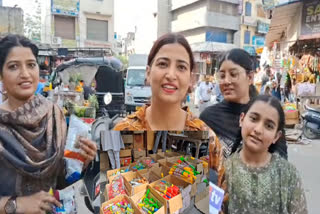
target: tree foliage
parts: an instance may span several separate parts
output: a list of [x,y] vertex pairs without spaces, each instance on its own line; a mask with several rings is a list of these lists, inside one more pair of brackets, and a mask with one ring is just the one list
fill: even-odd
[[41,4],[40,0],[34,0],[35,7],[35,11],[34,14],[31,14],[27,13],[24,22],[25,20],[24,30],[25,36],[32,40],[40,42],[41,38]]

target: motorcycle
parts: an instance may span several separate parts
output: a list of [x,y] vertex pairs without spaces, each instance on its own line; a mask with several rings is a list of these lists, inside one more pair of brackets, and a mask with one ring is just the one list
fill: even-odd
[[[107,110],[103,110],[103,116],[98,118],[92,125],[91,134],[92,134],[92,138],[98,145],[98,149],[97,156],[95,160],[88,168],[85,172],[83,178],[82,194],[84,197],[84,201],[87,208],[93,213],[98,214],[100,209],[100,194],[101,190],[100,185],[100,157],[101,131],[111,130],[115,125],[115,121],[118,117],[118,115],[113,116],[115,117],[110,118]],[[106,105],[110,104],[112,100],[112,96],[109,92],[104,97],[104,104]]]
[[303,134],[309,139],[315,139],[320,138],[320,109],[315,109],[305,105],[305,111],[302,116],[303,120]]

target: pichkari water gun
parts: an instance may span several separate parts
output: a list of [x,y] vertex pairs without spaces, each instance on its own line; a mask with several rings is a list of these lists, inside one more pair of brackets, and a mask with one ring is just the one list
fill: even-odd
[[151,195],[149,198],[150,190],[151,189],[147,189],[146,193],[145,194],[142,198],[140,202],[139,204],[138,202],[138,207],[142,209],[144,211],[149,214],[152,214],[158,211],[162,206],[159,202],[152,198]]
[[176,196],[180,193],[180,188],[172,184],[168,183],[165,181],[161,180],[159,184],[159,186],[155,186],[155,189],[159,191],[161,193],[162,197],[168,200]]
[[192,169],[194,173],[194,175],[196,175],[201,174],[197,171],[196,170],[196,169],[193,165],[186,161],[184,157],[182,157],[181,155],[180,160],[187,164],[191,169],[192,167]]
[[[174,164],[171,169],[170,168],[169,174],[178,176],[180,177],[189,183],[195,183],[193,182],[197,179],[196,175],[200,173],[195,170],[195,167],[190,164],[188,164],[188,162],[180,160],[179,159],[178,163]],[[183,160],[183,157],[182,158]]]
[[140,162],[131,168],[134,170],[138,170],[138,171],[146,168],[145,167],[141,162]]
[[115,202],[115,203],[107,205],[107,206],[102,207],[103,213],[104,214],[115,214],[113,213],[121,214],[133,214],[134,212],[134,210],[129,202],[125,199],[123,199],[123,200]]
[[170,175],[176,175],[174,176],[180,177],[187,182],[193,184],[194,182],[193,176],[192,178],[188,173],[183,170],[176,168],[171,168],[169,172]]
[[205,156],[206,161],[199,159],[193,158],[195,157],[190,157],[190,159],[196,161],[198,165],[199,164],[202,164],[204,168],[207,168],[208,167],[209,157],[210,156],[206,157]]

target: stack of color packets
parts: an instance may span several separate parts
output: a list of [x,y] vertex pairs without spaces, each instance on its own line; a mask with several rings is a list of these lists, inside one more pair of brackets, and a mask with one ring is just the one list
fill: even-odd
[[172,167],[169,172],[169,174],[178,176],[180,177],[187,182],[193,184],[197,178],[196,176],[199,174],[200,174],[195,168],[193,165],[186,161],[184,157],[180,157],[180,158]]
[[180,193],[180,188],[164,180],[161,180],[158,186],[155,186],[155,189],[159,191],[163,198],[167,199],[168,200],[176,196]]
[[125,199],[122,200],[112,204],[106,205],[108,206],[103,207],[103,214],[115,214],[113,213],[122,214],[133,214],[134,212],[134,210],[129,202]]
[[138,207],[142,209],[145,213],[150,214],[152,214],[158,211],[162,206],[160,203],[151,196],[150,195],[150,189],[147,189],[146,193],[142,198],[140,202],[138,203]]

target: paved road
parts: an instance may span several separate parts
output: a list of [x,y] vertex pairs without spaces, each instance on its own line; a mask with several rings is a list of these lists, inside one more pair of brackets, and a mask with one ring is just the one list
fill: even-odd
[[319,201],[320,197],[320,140],[316,140],[307,145],[302,145],[290,144],[288,152],[289,154],[289,161],[295,165],[300,172],[302,179],[303,185],[305,189],[306,193],[309,214],[320,214],[320,205]]

